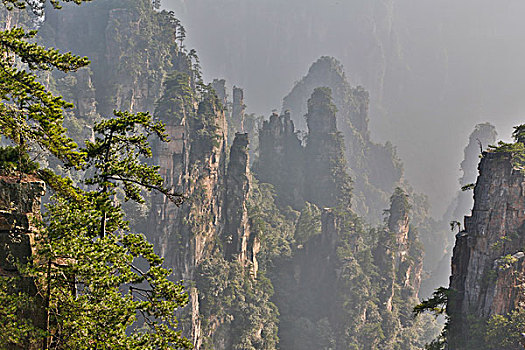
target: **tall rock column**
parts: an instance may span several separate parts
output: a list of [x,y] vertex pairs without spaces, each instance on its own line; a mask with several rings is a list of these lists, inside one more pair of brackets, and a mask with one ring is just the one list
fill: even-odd
[[332,207],[342,204],[350,206],[351,181],[346,171],[346,162],[344,154],[344,144],[342,135],[338,132],[336,124],[336,108],[332,101],[330,88],[316,88],[308,102],[308,111],[306,118],[309,130],[305,152],[305,172],[304,199],[321,207]]
[[[410,230],[409,217],[410,206],[406,192],[398,187],[390,198],[391,205],[388,211],[389,215],[385,229],[380,236],[377,247],[374,252],[374,260],[381,272],[379,284],[381,288],[378,295],[382,306],[381,313],[383,317],[382,329],[385,335],[385,345],[393,346],[390,340],[396,339],[402,325],[411,323],[411,319],[397,312],[405,304],[416,304],[420,286],[423,263],[423,253],[418,247],[418,240]],[[399,317],[393,317],[397,313]]]
[[255,239],[250,233],[248,221],[247,202],[250,187],[249,168],[248,145],[248,134],[244,133],[237,133],[230,150],[230,159],[227,172],[226,181],[226,191],[224,207],[225,221],[224,233],[225,237],[225,255],[227,259],[232,260],[236,259],[245,264],[251,261],[254,265],[255,273],[257,267],[255,246],[257,246]]
[[474,205],[471,216],[465,217],[465,229],[457,234],[452,261],[452,274],[450,278],[450,293],[447,311],[450,317],[449,330],[449,349],[464,349],[469,340],[469,330],[472,320],[482,320],[497,314],[506,314],[525,302],[525,295],[522,290],[525,276],[525,255],[522,250],[525,245],[525,177],[522,170],[514,167],[512,154],[503,152],[485,152],[478,168],[479,174],[474,192]]
[[232,114],[232,118],[234,125],[235,130],[240,132],[244,132],[244,121],[245,109],[246,107],[244,103],[244,93],[242,89],[235,86],[233,88],[233,97]]
[[259,180],[262,182],[271,183],[279,195],[278,200],[279,204],[285,206],[289,205],[296,209],[300,209],[304,202],[303,196],[304,166],[304,150],[300,140],[295,131],[293,122],[290,117],[290,113],[286,112],[281,117],[274,113],[268,121],[264,121],[262,127],[259,131],[259,159],[254,165],[255,171]]

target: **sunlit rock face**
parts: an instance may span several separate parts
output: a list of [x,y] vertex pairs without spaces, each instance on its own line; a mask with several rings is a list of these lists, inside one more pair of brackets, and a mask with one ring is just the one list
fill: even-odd
[[450,336],[449,343],[450,349],[460,348],[468,339],[467,329],[471,320],[486,318],[496,314],[506,314],[525,302],[522,286],[525,270],[523,247],[525,243],[525,177],[521,169],[516,169],[513,165],[512,154],[497,152],[485,152],[479,166],[479,175],[474,192],[474,205],[471,216],[465,217],[465,229],[457,234],[452,261],[452,275],[450,279],[451,296],[447,309],[450,316]]
[[[166,124],[166,130],[172,142],[155,144],[154,159],[168,186],[184,194],[186,200],[179,208],[162,196],[152,196],[152,206],[145,228],[165,259],[166,265],[173,269],[177,278],[186,281],[195,281],[199,279],[198,269],[201,265],[219,256],[229,261],[235,261],[250,269],[252,276],[256,277],[258,266],[256,255],[259,249],[258,239],[251,233],[247,213],[247,202],[251,184],[248,150],[248,134],[237,133],[229,150],[227,146],[227,130],[225,114],[212,95],[197,103],[193,96],[188,96],[188,104],[176,107],[186,113],[175,113],[177,109],[158,109],[158,114]],[[190,306],[182,312],[181,318],[185,320],[182,324],[185,334],[192,339],[196,349],[202,348],[203,342],[212,340],[217,349],[226,349],[233,339],[229,334],[229,321],[214,314],[202,314],[201,293],[207,292],[189,284]],[[171,95],[178,96],[179,89],[166,90],[166,100],[170,101]],[[173,84],[188,86],[189,82],[175,78]],[[229,152],[229,161],[225,155]],[[206,318],[206,325],[201,323]]]

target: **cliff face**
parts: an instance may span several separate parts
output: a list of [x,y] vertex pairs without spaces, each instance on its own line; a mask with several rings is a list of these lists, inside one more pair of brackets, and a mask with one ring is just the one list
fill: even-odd
[[338,132],[336,122],[336,108],[332,101],[330,88],[316,88],[308,102],[308,112],[306,116],[309,131],[305,151],[305,181],[304,196],[306,200],[321,207],[334,207],[340,205],[350,207],[351,180],[347,173],[346,160],[344,154],[344,143],[342,135]]
[[8,177],[3,175],[0,179],[0,246],[4,247],[0,251],[0,275],[5,276],[16,275],[17,271],[15,264],[17,262],[26,263],[31,258],[34,241],[34,236],[36,232],[36,220],[41,219],[40,210],[41,203],[40,198],[44,195],[45,187],[43,182],[37,179],[31,178],[24,178],[20,182],[17,176]]
[[256,254],[258,252],[253,249],[256,238],[251,235],[248,220],[247,203],[251,180],[249,174],[248,139],[248,135],[238,133],[235,136],[230,152],[230,158],[226,180],[226,190],[224,203],[225,213],[224,244],[225,254],[228,259],[238,259],[240,263],[245,265],[249,262],[254,263],[254,271],[255,275],[257,271]]
[[[81,7],[68,4],[60,11],[46,11],[46,20],[39,32],[40,40],[47,45],[89,57],[92,63],[85,70],[89,72],[92,88],[86,93],[96,95],[96,112],[107,117],[115,108],[135,112],[153,111],[162,91],[162,83],[166,73],[175,70],[187,72],[191,70],[191,59],[180,51],[175,39],[179,29],[174,18],[165,12],[157,13],[153,12],[149,1],[142,1],[133,2],[116,0],[88,3]],[[60,75],[53,74],[53,79],[61,79]],[[84,114],[80,112],[77,116],[83,118]]]
[[[152,195],[144,207],[145,218],[133,218],[133,223],[154,242],[167,267],[173,269],[175,278],[186,281],[191,303],[178,315],[184,335],[192,339],[196,349],[274,349],[278,347],[278,327],[280,323],[281,349],[363,349],[388,348],[392,344],[408,350],[423,346],[424,340],[414,333],[418,327],[409,319],[410,301],[418,289],[420,251],[415,250],[406,212],[399,212],[386,229],[368,229],[350,208],[350,179],[345,158],[351,156],[350,171],[360,176],[359,201],[375,201],[378,195],[384,201],[375,203],[377,214],[387,207],[393,184],[399,179],[400,171],[391,148],[368,142],[367,119],[368,95],[363,89],[346,86],[340,70],[335,70],[333,91],[348,119],[341,119],[331,98],[330,88],[313,89],[302,94],[308,131],[304,138],[295,129],[292,114],[274,115],[262,125],[259,136],[260,146],[249,146],[247,133],[257,129],[259,119],[245,112],[242,89],[235,88],[229,102],[225,80],[215,80],[211,88],[198,83],[199,72],[193,54],[181,48],[181,27],[171,13],[153,11],[149,0],[102,0],[84,5],[82,11],[66,6],[60,17],[51,15],[41,34],[60,47],[92,57],[90,69],[75,75],[73,80],[50,74],[49,81],[80,106],[69,114],[80,122],[101,117],[113,108],[150,111],[164,123],[171,142],[154,145],[152,162],[159,165],[167,186],[186,195],[185,203],[178,207],[161,196]],[[390,247],[384,254],[393,266],[387,282],[381,279],[383,272],[373,256],[381,241]],[[368,179],[392,176],[394,180],[381,183],[381,191],[364,192]],[[259,182],[249,172],[250,149],[260,149],[255,169]],[[379,297],[383,283],[390,285],[390,305],[386,307]],[[338,130],[346,130],[352,139],[348,142]],[[375,165],[361,161],[378,156]],[[327,68],[334,67],[333,61],[327,60]],[[79,134],[85,129],[78,123]],[[394,204],[390,212],[398,212]]]
[[396,284],[400,289],[399,298],[411,298],[416,300],[421,282],[422,264],[422,254],[412,254],[411,249],[417,241],[413,236],[413,232],[410,232],[409,221],[409,213],[410,207],[406,193],[398,187],[391,198],[391,205],[388,211],[388,216],[386,229],[382,233],[378,242],[378,246],[375,252],[374,257],[378,264],[379,269],[384,272],[384,288],[381,293],[381,301],[386,307],[388,311],[392,312],[392,301],[396,293]]
[[[425,269],[431,273],[431,283],[425,283],[424,288],[424,296],[430,295],[436,285],[440,285],[444,286],[448,285],[450,274],[450,261],[455,241],[454,235],[450,233],[450,222],[455,221],[461,221],[465,215],[469,215],[474,203],[471,191],[463,191],[459,190],[450,204],[442,219],[433,223],[431,228],[432,234],[428,234],[422,235],[422,239],[426,247],[432,247],[432,249],[427,249],[425,256]],[[462,174],[458,184],[462,187],[476,182],[478,165],[481,153],[490,145],[495,145],[497,133],[494,126],[488,123],[476,124],[469,137],[468,142],[464,150],[464,156],[460,166]]]
[[[43,297],[37,293],[37,287],[34,279],[27,277],[20,278],[17,264],[26,264],[32,260],[34,250],[37,221],[41,219],[41,198],[44,194],[45,190],[44,182],[31,176],[25,176],[21,179],[17,176],[0,176],[0,277],[15,278],[9,281],[9,285],[2,284],[3,292],[20,293],[24,294],[31,298],[32,304],[26,309],[17,309],[18,316],[30,319],[35,327],[43,328],[45,324],[45,316],[43,308]],[[33,350],[40,349],[41,343],[27,343],[23,346],[8,347],[8,349],[19,350],[26,349]]]
[[237,131],[244,132],[244,127],[245,109],[246,107],[244,103],[244,90],[235,86],[233,88],[232,118],[232,122]]
[[506,314],[525,302],[523,291],[523,276],[525,276],[525,269],[523,248],[525,243],[525,177],[521,170],[514,168],[512,154],[500,152],[485,153],[479,165],[479,175],[474,192],[474,205],[471,216],[465,216],[465,229],[457,234],[452,261],[452,274],[450,278],[451,293],[447,311],[450,317],[449,336],[449,348],[460,349],[469,342],[468,329],[473,319],[484,319],[497,314]]
[[[164,83],[164,93],[158,103],[156,113],[165,123],[171,142],[156,146],[154,162],[160,165],[160,170],[168,185],[183,193],[187,199],[179,208],[162,197],[153,197],[151,210],[145,228],[158,247],[167,265],[173,269],[177,278],[194,284],[187,284],[190,295],[190,305],[181,315],[184,330],[192,339],[197,350],[212,345],[217,349],[229,349],[240,340],[231,334],[240,327],[232,322],[239,312],[224,304],[219,310],[212,306],[228,298],[226,290],[216,291],[216,282],[227,286],[235,278],[247,277],[254,284],[258,269],[257,255],[260,245],[258,239],[250,228],[247,203],[251,188],[251,178],[249,170],[248,135],[238,132],[228,150],[226,118],[220,102],[213,91],[200,96],[191,92],[189,75],[178,73],[169,76]],[[217,267],[227,276],[218,277]]]

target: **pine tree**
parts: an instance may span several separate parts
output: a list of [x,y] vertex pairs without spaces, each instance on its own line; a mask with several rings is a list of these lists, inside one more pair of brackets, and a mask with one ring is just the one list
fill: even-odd
[[[178,203],[182,197],[165,188],[155,166],[145,165],[144,159],[151,156],[148,138],[155,135],[166,141],[163,124],[154,122],[148,113],[115,112],[115,117],[101,122],[93,127],[98,136],[82,150],[69,136],[63,124],[64,110],[74,107],[59,96],[55,96],[37,79],[36,72],[56,69],[68,73],[89,64],[89,59],[45,48],[30,41],[36,33],[15,28],[0,32],[0,131],[14,146],[3,148],[0,153],[1,173],[14,172],[20,174],[31,171],[44,180],[54,194],[39,228],[35,256],[27,265],[18,261],[19,280],[0,276],[0,348],[34,348],[36,343],[41,349],[167,349],[190,348],[191,344],[177,331],[176,310],[187,303],[188,297],[182,285],[169,280],[171,272],[162,267],[162,259],[157,256],[143,235],[131,231],[119,200],[119,192],[124,193],[124,200],[143,202],[142,190],[157,190]],[[40,169],[28,156],[35,149],[59,160],[72,171],[83,171],[85,187],[81,189],[69,179],[59,176],[50,169]],[[38,16],[42,0],[2,0],[6,10],[29,8]],[[32,322],[30,313],[21,318],[20,310],[30,311],[32,307],[40,307],[45,316],[44,325]],[[35,281],[37,292],[28,294],[16,286],[23,278]],[[50,0],[54,8],[60,8],[59,0]],[[62,0],[79,4],[86,0]]]

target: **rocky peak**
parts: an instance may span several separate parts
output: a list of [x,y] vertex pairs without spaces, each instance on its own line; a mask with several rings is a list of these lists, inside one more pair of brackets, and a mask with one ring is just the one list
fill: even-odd
[[350,207],[350,199],[351,181],[346,169],[346,162],[344,153],[345,147],[342,135],[338,132],[336,124],[336,108],[332,101],[330,88],[316,88],[308,102],[308,112],[306,116],[309,132],[305,149],[305,172],[304,199],[321,207],[334,207],[341,204]]
[[308,113],[306,114],[306,118],[308,129],[310,135],[321,134],[329,134],[337,132],[336,119],[336,114],[337,110],[336,106],[332,103],[331,92],[330,88],[323,87],[325,88],[316,88],[308,101]]
[[304,162],[303,163],[304,151],[301,141],[295,131],[294,124],[290,117],[290,113],[286,112],[280,116],[273,112],[268,121],[264,121],[259,133],[259,157],[257,161],[254,165],[255,171],[259,180],[274,185],[276,192],[280,193],[279,200],[279,204],[289,205],[297,209],[301,207],[304,202],[302,197],[304,176],[303,172]]
[[475,182],[477,177],[477,166],[479,162],[479,155],[490,145],[495,144],[497,133],[495,127],[489,123],[482,123],[476,125],[472,133],[470,134],[468,143],[464,150],[464,158],[460,166],[463,175],[459,181],[461,186],[463,186]]
[[219,99],[219,100],[225,108],[227,104],[227,102],[226,83],[225,79],[214,79],[211,84]]
[[389,214],[387,227],[389,231],[395,234],[397,243],[400,245],[406,245],[408,237],[409,229],[409,210],[410,206],[408,202],[408,196],[402,189],[398,187],[395,191],[391,198],[391,205],[388,211]]
[[465,216],[464,230],[457,234],[452,261],[452,274],[450,278],[450,299],[446,310],[450,316],[449,337],[449,349],[461,348],[468,340],[468,327],[472,320],[484,319],[497,314],[506,314],[519,306],[523,306],[525,302],[522,286],[525,270],[523,248],[525,244],[525,176],[521,170],[514,167],[512,154],[504,152],[485,152],[478,168],[479,174],[474,192],[474,205],[471,216]]
[[374,254],[374,258],[377,262],[380,270],[385,272],[382,277],[383,281],[382,283],[383,287],[380,294],[381,301],[385,306],[385,310],[392,311],[393,305],[393,301],[396,291],[396,286],[400,287],[401,293],[400,298],[415,298],[419,290],[421,280],[422,264],[422,254],[412,249],[417,243],[417,239],[410,234],[409,217],[410,206],[408,202],[408,197],[405,191],[398,186],[391,197],[391,203],[390,208],[386,211],[389,215],[386,221],[387,224],[382,234],[380,235],[377,248]]
[[244,94],[243,89],[235,86],[233,88],[233,94],[232,115],[232,119],[235,127],[237,131],[244,131],[244,125],[245,109],[246,107],[244,103]]
[[[283,110],[289,110],[296,127],[301,130],[309,129],[310,134],[317,132],[326,133],[335,132],[334,122],[332,116],[326,120],[311,119],[310,127],[304,117],[308,112],[308,102],[316,88],[325,87],[331,89],[332,103],[337,108],[335,113],[337,129],[344,136],[345,148],[345,157],[347,162],[349,174],[354,181],[353,185],[352,208],[369,222],[379,224],[383,209],[388,205],[388,200],[392,192],[400,182],[402,175],[402,165],[395,154],[395,150],[391,144],[377,144],[371,141],[368,126],[369,96],[368,92],[360,86],[351,86],[344,72],[343,66],[335,58],[324,56],[313,63],[308,72],[293,88],[283,100]],[[318,116],[322,115],[327,116],[333,114],[333,110],[313,112]],[[309,102],[314,103],[314,99]]]

